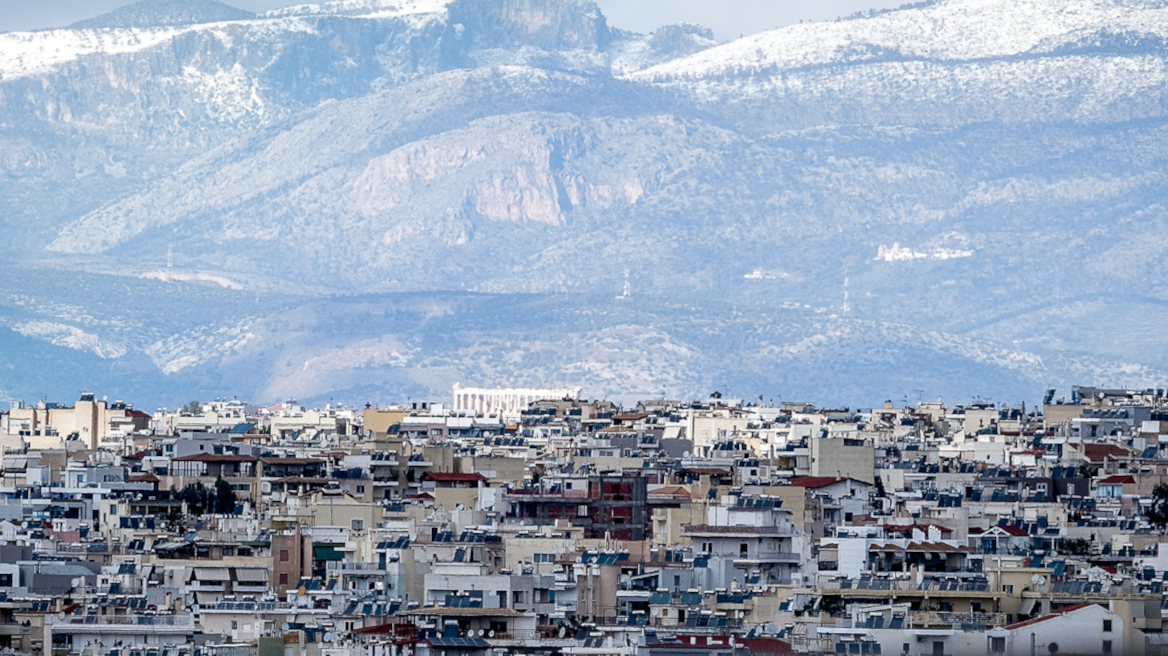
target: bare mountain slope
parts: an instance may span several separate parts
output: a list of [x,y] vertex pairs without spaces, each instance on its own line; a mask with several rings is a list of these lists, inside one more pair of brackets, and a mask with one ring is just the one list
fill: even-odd
[[[847,389],[874,401],[916,378],[947,393],[986,380],[979,395],[1016,398],[1095,377],[1113,384],[1146,384],[1168,365],[1168,347],[1154,336],[1168,309],[1164,258],[1168,128],[1164,105],[1168,4],[1127,0],[946,0],[829,23],[793,26],[719,46],[700,27],[675,25],[644,36],[613,29],[593,4],[580,0],[339,0],[224,21],[0,35],[0,216],[10,240],[3,262],[44,285],[37,302],[55,308],[66,284],[126,286],[146,302],[198,307],[182,324],[157,326],[128,310],[108,324],[77,320],[100,312],[83,298],[42,316],[24,306],[20,283],[8,285],[4,326],[21,339],[92,355],[135,381],[157,381],[202,390],[242,372],[260,372],[236,389],[242,396],[362,390],[370,383],[439,389],[451,381],[585,383],[604,394],[665,387],[685,391],[724,384],[804,390]],[[402,294],[421,294],[456,318],[383,324],[375,307],[393,308]],[[635,297],[655,300],[631,313],[611,304],[628,274]],[[327,322],[358,307],[366,322]],[[20,393],[19,366],[0,387]]]

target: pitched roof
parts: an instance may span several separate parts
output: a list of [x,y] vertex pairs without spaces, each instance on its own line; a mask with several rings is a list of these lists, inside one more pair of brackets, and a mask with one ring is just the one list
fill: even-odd
[[680,486],[665,486],[648,492],[649,495],[661,495],[684,496],[689,497],[690,495],[689,491]]
[[1030,619],[1010,625],[1006,626],[1006,630],[1012,630],[1031,625],[1059,617],[1068,613],[1093,605],[1089,603],[1079,603],[1052,611],[1050,615]]
[[139,475],[129,478],[128,482],[134,483],[139,482],[143,482],[156,483],[160,482],[160,479],[152,473],[147,473]]
[[1113,475],[1098,481],[1098,484],[1134,484],[1135,480],[1133,476],[1129,475]]
[[1127,457],[1131,455],[1131,451],[1124,447],[1116,444],[1100,443],[1083,444],[1083,453],[1085,458],[1090,461],[1096,462],[1109,458],[1113,459],[1123,457]]
[[803,476],[792,479],[791,485],[812,489],[822,488],[836,483],[856,480],[846,477],[818,476]]
[[491,480],[479,473],[437,472],[427,472],[423,477],[433,481],[446,482],[487,482]]

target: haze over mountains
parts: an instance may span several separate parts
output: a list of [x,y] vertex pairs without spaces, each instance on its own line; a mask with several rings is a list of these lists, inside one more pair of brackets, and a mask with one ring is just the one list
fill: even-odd
[[[1019,401],[1077,383],[1141,386],[1163,384],[1167,367],[1164,211],[1168,2],[1146,0],[945,0],[833,22],[797,25],[720,45],[699,25],[666,26],[649,36],[614,30],[591,1],[560,0],[345,0],[251,15],[211,0],[148,0],[65,30],[0,34],[0,216],[7,239],[0,302],[0,397],[69,399],[82,388],[171,407],[199,395],[364,402],[446,394],[450,384],[578,385],[594,396],[697,395],[719,388],[732,394],[848,402],[922,395]],[[618,301],[627,272],[633,297]]]

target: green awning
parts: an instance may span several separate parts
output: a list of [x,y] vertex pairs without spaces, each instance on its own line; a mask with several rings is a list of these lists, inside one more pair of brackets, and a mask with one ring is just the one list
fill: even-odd
[[314,560],[335,561],[339,561],[344,560],[344,554],[336,550],[336,549],[333,545],[321,546],[314,546]]

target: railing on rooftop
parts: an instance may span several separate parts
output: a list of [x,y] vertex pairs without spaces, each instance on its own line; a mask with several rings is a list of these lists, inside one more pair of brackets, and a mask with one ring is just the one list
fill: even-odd
[[106,625],[129,626],[137,625],[144,626],[155,626],[194,627],[194,617],[187,615],[88,615],[81,616],[73,615],[58,623],[72,625]]

